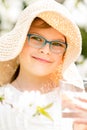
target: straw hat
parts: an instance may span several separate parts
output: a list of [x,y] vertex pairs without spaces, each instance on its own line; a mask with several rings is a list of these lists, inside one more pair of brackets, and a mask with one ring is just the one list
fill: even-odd
[[66,36],[68,47],[65,56],[63,66],[63,73],[70,65],[70,64],[77,60],[78,56],[80,55],[81,49],[81,42],[82,44],[81,35],[79,29],[73,20],[71,16],[65,7],[57,2],[53,0],[36,0],[35,2],[31,2],[27,8],[23,11],[19,17],[17,22],[13,30],[7,34],[6,34],[0,38],[0,84],[6,83],[9,82],[16,69],[18,65],[17,58],[22,49],[23,48],[27,33],[29,29],[31,24],[35,17],[38,17],[42,19],[52,26],[54,28]]

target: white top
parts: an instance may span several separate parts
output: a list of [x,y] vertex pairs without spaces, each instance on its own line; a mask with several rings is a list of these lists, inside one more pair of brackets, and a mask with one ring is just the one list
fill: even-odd
[[29,91],[31,92],[26,91],[22,92],[18,90],[10,84],[9,84],[5,86],[0,88],[0,130],[61,130],[61,105],[59,88],[57,88],[54,90],[45,94],[42,94],[38,91]]

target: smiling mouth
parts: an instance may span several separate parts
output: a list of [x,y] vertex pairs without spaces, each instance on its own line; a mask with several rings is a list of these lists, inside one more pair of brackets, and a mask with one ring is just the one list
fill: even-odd
[[51,63],[53,62],[42,58],[34,57],[35,56],[31,57],[38,61],[45,63]]

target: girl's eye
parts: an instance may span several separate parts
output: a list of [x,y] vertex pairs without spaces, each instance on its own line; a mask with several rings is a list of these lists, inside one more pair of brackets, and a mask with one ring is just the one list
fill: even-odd
[[40,41],[41,43],[42,39],[41,38],[37,36],[33,36],[32,39],[38,41]]
[[63,43],[59,42],[53,42],[52,44],[53,46],[57,46],[64,47],[65,45]]
[[57,42],[53,42],[52,45],[57,46],[61,46],[61,44]]

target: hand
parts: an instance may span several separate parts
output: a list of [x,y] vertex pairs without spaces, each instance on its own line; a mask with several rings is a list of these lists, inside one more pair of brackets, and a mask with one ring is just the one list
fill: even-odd
[[86,130],[87,130],[87,92],[85,96],[85,94],[82,96],[76,98],[81,102],[82,105],[79,105],[77,106],[78,108],[81,112],[81,118],[77,118],[74,123],[77,124],[86,125],[85,128],[86,126]]
[[[62,94],[62,103],[63,113],[63,117],[68,118],[73,118],[74,122],[73,123],[73,130],[87,130],[87,93],[70,93],[72,92],[68,93],[66,92]],[[68,112],[64,111],[66,109],[68,108],[69,111]]]
[[65,109],[67,109],[72,112],[69,113],[68,111],[67,116],[78,118],[84,118],[82,119],[87,118],[87,93],[82,92],[84,93],[82,93],[78,92],[80,93],[75,93],[69,92],[71,93],[67,92],[63,92],[65,93],[62,93],[62,105],[63,113]]
[[73,124],[73,130],[87,130],[87,118],[79,118],[75,120]]

